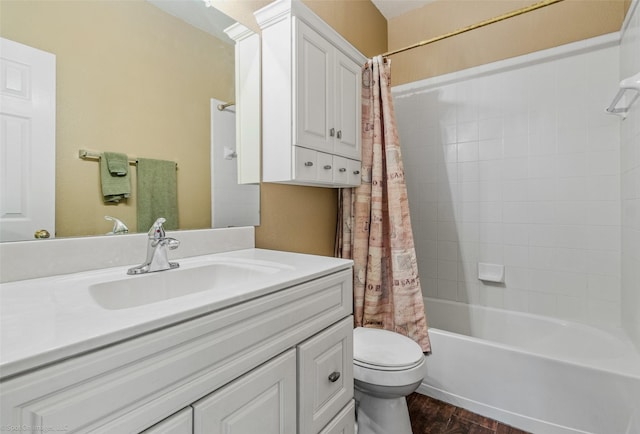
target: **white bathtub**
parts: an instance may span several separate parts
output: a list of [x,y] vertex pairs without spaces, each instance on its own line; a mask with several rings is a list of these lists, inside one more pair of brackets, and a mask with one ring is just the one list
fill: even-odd
[[528,314],[475,306],[429,298],[424,298],[433,350],[427,360],[425,378],[418,392],[537,434],[595,433],[600,434],[640,434],[640,354],[621,331],[604,331],[594,327]]

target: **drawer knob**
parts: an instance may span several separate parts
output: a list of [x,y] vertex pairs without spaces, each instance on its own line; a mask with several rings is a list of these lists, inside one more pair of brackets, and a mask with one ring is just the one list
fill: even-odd
[[352,174],[356,175],[360,174],[360,171],[358,170],[356,170],[352,172],[354,173]]
[[329,133],[330,137],[334,137],[335,135],[335,129],[333,128],[332,127],[329,131]]
[[343,138],[342,137],[342,131],[340,130],[338,130],[336,136],[339,139]]
[[313,166],[313,162],[309,161],[305,162],[304,165],[308,167]]
[[331,382],[335,382],[339,379],[341,375],[340,372],[334,371],[328,377],[329,381]]
[[330,165],[325,165],[324,168],[326,170],[328,170],[332,168],[332,166]]
[[345,172],[346,170],[346,168],[341,168],[340,167],[339,172]]

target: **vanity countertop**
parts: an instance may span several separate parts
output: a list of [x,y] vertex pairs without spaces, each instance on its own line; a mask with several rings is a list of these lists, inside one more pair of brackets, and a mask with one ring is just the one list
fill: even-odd
[[33,279],[0,284],[0,379],[139,335],[278,291],[315,278],[350,268],[353,261],[328,257],[258,249],[245,249],[234,251],[180,259],[180,269],[151,273],[157,275],[191,268],[218,261],[248,263],[275,270],[247,283],[240,283],[221,290],[203,291],[133,307],[112,309],[102,307],[90,293],[89,286],[115,280],[144,278],[149,275],[128,276],[126,266]]

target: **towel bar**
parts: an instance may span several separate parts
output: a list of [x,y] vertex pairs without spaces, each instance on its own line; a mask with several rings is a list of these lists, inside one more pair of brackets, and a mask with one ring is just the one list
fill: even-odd
[[[101,153],[95,151],[91,151],[84,149],[80,149],[78,153],[79,158],[85,160],[99,160],[101,155]],[[127,162],[131,165],[136,165],[137,163],[137,159],[133,158],[129,158]],[[178,165],[176,162],[176,170],[178,169]]]
[[[620,88],[610,105],[605,110],[607,113],[621,116],[624,119],[631,107],[640,95],[640,73],[638,73],[633,76],[627,78],[621,81],[619,86]],[[616,107],[616,106],[627,90],[632,90],[636,92],[635,96],[631,100],[626,107]]]

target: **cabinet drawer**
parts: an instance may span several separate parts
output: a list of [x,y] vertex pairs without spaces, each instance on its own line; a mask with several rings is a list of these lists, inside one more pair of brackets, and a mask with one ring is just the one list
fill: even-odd
[[318,434],[355,434],[355,401],[351,400],[343,410]]
[[333,178],[335,184],[345,185],[349,184],[349,159],[342,157],[337,156],[333,156],[334,177]]
[[318,433],[353,397],[353,317],[349,316],[298,346],[298,394],[299,398],[298,417],[300,433]]
[[193,409],[189,406],[159,423],[144,431],[140,434],[193,434]]
[[329,154],[319,152],[317,153],[318,169],[318,181],[322,183],[331,183],[333,180],[334,167],[333,160],[333,156]]
[[217,391],[193,404],[194,418],[194,434],[245,434],[250,433],[273,434],[294,434],[296,427],[296,358],[295,350],[291,349],[283,355],[279,356]]
[[319,168],[316,151],[300,147],[293,147],[294,157],[294,179],[301,181],[316,181],[318,177],[318,172]]
[[348,160],[348,184],[354,186],[359,186],[361,183],[361,174],[362,170],[361,165],[362,167],[361,161],[353,160]]

